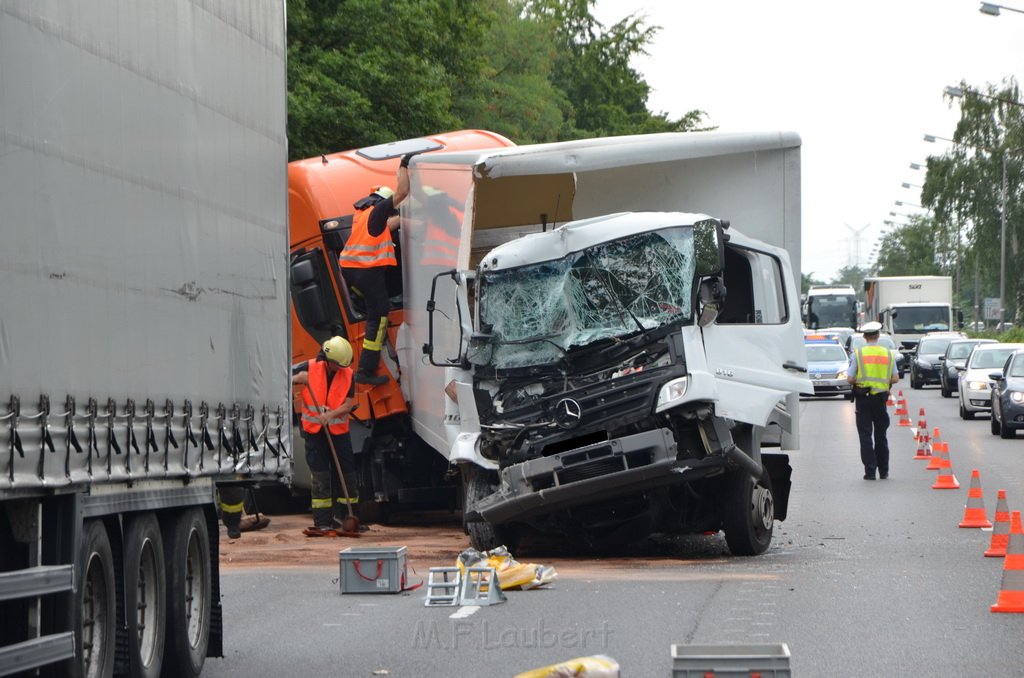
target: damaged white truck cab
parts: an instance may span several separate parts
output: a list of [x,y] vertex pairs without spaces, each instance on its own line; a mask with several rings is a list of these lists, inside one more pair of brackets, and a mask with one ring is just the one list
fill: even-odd
[[440,221],[426,207],[442,190],[457,205],[452,266],[406,267],[406,313],[398,348],[415,432],[463,469],[465,527],[478,549],[514,540],[524,524],[542,532],[579,536],[589,542],[629,541],[654,533],[723,531],[735,555],[761,554],[770,544],[774,520],[785,518],[791,471],[787,455],[760,450],[766,438],[791,448],[796,445],[798,393],[808,390],[797,294],[788,250],[743,235],[718,218],[728,216],[799,255],[799,138],[792,134],[674,134],[592,140],[482,152],[417,157],[413,164],[413,199],[403,210],[402,244],[407,256],[429,247],[428,232]]

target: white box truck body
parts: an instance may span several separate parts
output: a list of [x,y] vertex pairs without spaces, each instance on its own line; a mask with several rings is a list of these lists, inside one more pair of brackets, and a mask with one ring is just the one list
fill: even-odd
[[210,5],[180,0],[152,3],[9,1],[0,6],[0,207],[4,246],[0,254],[0,613],[0,673],[39,671],[41,675],[197,675],[206,657],[223,654],[215,492],[217,484],[282,482],[290,471],[290,372],[287,269],[285,3],[227,0]]

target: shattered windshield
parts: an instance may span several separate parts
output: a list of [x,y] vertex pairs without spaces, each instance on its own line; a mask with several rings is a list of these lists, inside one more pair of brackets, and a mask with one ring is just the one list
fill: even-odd
[[498,368],[523,367],[550,363],[559,359],[569,349],[599,340],[642,332],[672,322],[691,320],[691,295],[695,268],[692,227],[686,226],[648,232],[601,244],[556,260],[482,275],[479,294],[480,328],[488,348],[482,361]]

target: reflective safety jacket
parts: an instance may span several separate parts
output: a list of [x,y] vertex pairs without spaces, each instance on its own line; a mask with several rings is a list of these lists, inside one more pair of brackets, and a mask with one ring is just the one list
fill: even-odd
[[886,392],[890,389],[890,380],[893,368],[893,357],[889,349],[883,346],[875,345],[866,345],[856,350],[855,355],[857,368],[856,387],[869,388],[872,395]]
[[[344,403],[351,387],[352,371],[350,367],[340,368],[336,373],[331,383],[329,392],[327,386],[327,370],[326,361],[317,359],[308,363],[308,383],[302,393],[303,404],[301,415],[303,431],[313,434],[318,433],[323,427],[315,417],[320,414],[336,409]],[[349,432],[349,423],[347,418],[330,420],[328,429],[331,434],[337,435]],[[317,408],[311,395],[310,390],[321,407]]]
[[339,265],[346,268],[370,268],[384,266],[397,266],[397,262],[390,228],[385,228],[379,236],[371,236],[368,228],[370,215],[373,207],[356,212],[353,217],[352,231],[339,257]]

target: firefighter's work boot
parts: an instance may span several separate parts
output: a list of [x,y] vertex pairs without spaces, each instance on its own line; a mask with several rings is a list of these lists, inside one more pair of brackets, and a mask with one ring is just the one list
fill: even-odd
[[377,386],[387,383],[389,379],[386,375],[376,374],[380,360],[380,352],[375,350],[364,348],[360,356],[359,365],[354,377],[355,383],[366,384]]

